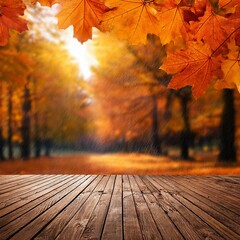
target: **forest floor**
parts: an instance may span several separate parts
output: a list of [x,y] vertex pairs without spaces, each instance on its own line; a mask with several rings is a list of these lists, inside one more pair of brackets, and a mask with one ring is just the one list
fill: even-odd
[[195,154],[193,161],[186,161],[172,157],[162,156],[155,156],[147,154],[131,153],[130,154],[124,153],[115,153],[111,154],[75,154],[59,156],[45,157],[37,159],[32,159],[25,161],[18,159],[10,161],[0,162],[0,174],[140,174],[138,175],[147,174],[177,174],[181,175],[183,174],[216,175],[220,174],[229,175],[240,175],[240,162],[233,165],[224,165],[217,162],[216,153],[201,153]]

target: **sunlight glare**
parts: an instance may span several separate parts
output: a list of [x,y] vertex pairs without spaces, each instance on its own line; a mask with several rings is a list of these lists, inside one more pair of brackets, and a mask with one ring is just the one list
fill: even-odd
[[[58,29],[57,24],[58,21],[56,17],[57,14],[60,10],[60,5],[54,4],[51,8],[41,7],[42,10],[44,10],[45,16],[43,19],[35,19],[31,12],[27,12],[28,18],[34,22],[38,21],[37,23],[40,30],[46,28],[47,25],[49,29],[53,24],[58,34],[58,38],[56,38],[51,34],[46,31],[42,31],[36,33],[36,29],[32,29],[33,35],[39,34],[50,41],[55,42],[64,41],[66,48],[76,64],[78,65],[79,69],[79,75],[85,79],[85,80],[89,79],[92,74],[91,67],[96,65],[97,61],[91,53],[91,41],[86,42],[82,45],[77,39],[73,38],[73,25],[64,30]],[[40,4],[37,5],[40,7]]]
[[66,44],[66,47],[70,54],[75,60],[76,62],[79,66],[80,75],[86,80],[89,79],[92,74],[91,69],[91,67],[97,64],[97,62],[93,55],[91,54],[90,47],[90,41],[87,42],[83,44],[79,43],[78,40],[72,37],[73,33],[71,32],[73,31],[72,28],[69,28],[68,35],[67,35],[65,40]]

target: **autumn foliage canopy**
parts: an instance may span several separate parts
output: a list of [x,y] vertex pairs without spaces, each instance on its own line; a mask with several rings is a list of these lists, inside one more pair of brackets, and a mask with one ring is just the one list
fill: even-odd
[[[92,38],[92,28],[94,27],[103,32],[111,32],[119,38],[127,41],[131,44],[145,43],[147,35],[150,33],[159,36],[162,44],[166,46],[165,60],[160,68],[173,76],[169,84],[170,88],[178,89],[187,86],[192,86],[192,92],[195,97],[201,96],[206,90],[209,84],[215,84],[215,88],[231,88],[236,86],[240,89],[240,0],[104,0],[32,0],[31,4],[38,2],[44,6],[51,6],[54,4],[60,4],[61,10],[57,16],[59,27],[64,29],[72,25],[74,28],[74,36],[82,43]],[[9,36],[9,30],[12,29],[21,32],[27,30],[27,20],[23,17],[25,6],[24,0],[0,0],[0,45],[3,46],[7,44]]]

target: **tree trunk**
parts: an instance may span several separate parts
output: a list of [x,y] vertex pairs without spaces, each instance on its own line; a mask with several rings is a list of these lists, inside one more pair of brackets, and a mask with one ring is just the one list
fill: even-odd
[[9,86],[8,91],[8,136],[7,140],[8,146],[8,155],[9,159],[12,159],[13,157],[13,144],[12,139],[13,135],[12,126],[12,88],[13,87]]
[[4,153],[4,140],[2,132],[2,127],[0,127],[0,161],[1,161],[5,160]]
[[2,124],[3,120],[2,117],[3,119],[2,110],[2,84],[1,82],[0,95],[0,161],[1,161],[5,160],[4,153],[4,144],[3,131]]
[[46,110],[43,114],[44,119],[43,122],[42,130],[43,134],[43,139],[44,151],[44,155],[47,157],[49,157],[51,153],[52,143],[51,137],[50,136],[48,122],[49,122],[48,118],[49,119],[48,113]]
[[152,111],[152,144],[154,152],[154,153],[159,154],[163,153],[162,152],[161,145],[161,141],[159,137],[159,130],[158,113],[157,99],[153,94],[152,99],[153,106]]
[[36,158],[39,158],[41,154],[41,143],[42,145],[39,135],[39,128],[38,113],[36,112],[34,116],[35,124],[35,128],[34,143],[35,148],[34,149],[34,154]]
[[189,103],[191,99],[191,98],[187,92],[186,94],[182,94],[180,98],[182,110],[182,114],[184,126],[181,135],[181,158],[185,159],[189,159],[189,149],[191,133],[190,130],[189,111]]
[[52,144],[52,142],[50,138],[46,138],[48,139],[45,139],[44,143],[45,141],[45,156],[47,157],[51,156],[50,155]]
[[221,118],[220,131],[220,148],[219,161],[222,162],[236,162],[236,158],[235,137],[235,117],[234,96],[234,90],[230,89],[224,89],[223,92],[223,99],[224,105]]
[[33,83],[33,87],[34,105],[34,154],[35,158],[39,158],[41,155],[41,151],[42,143],[40,138],[39,121],[39,115],[37,107],[37,97],[36,80],[34,80]]
[[21,153],[21,157],[24,159],[28,159],[30,156],[30,133],[31,129],[30,122],[31,101],[30,96],[30,90],[28,85],[26,84],[24,88],[23,103],[22,109],[23,113],[22,124],[22,142]]

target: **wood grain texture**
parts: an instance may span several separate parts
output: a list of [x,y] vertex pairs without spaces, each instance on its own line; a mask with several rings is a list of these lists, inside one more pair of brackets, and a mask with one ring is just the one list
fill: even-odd
[[104,239],[109,240],[114,239],[119,240],[158,239],[156,240],[211,239],[216,240],[227,239],[240,240],[240,177],[236,176],[147,176],[121,175],[0,175],[0,240],[13,239],[35,239],[39,240],[46,239]]
[[130,240],[139,239],[143,239],[141,230],[138,218],[134,201],[133,194],[131,190],[130,184],[128,176],[123,176],[123,219],[124,235],[124,239]]

